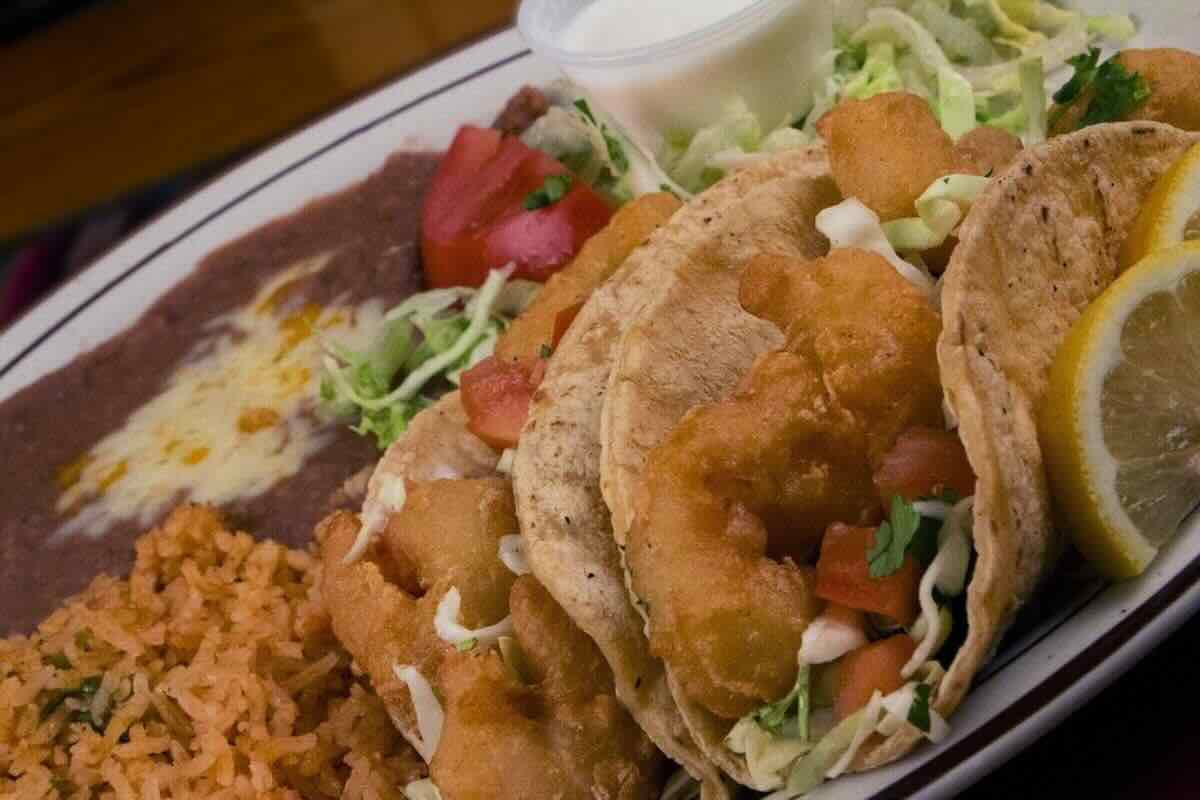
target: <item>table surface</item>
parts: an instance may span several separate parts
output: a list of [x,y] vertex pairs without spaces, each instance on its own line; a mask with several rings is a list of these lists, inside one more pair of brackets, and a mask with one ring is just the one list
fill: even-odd
[[[49,224],[132,190],[268,143],[313,118],[510,20],[517,0],[280,0],[248,3],[243,0],[110,0],[0,51],[0,75],[21,77],[0,82],[0,175],[0,241]],[[1200,699],[1190,685],[1200,647],[1200,620],[1194,620],[1118,682],[1052,732],[963,795],[974,800],[1017,796],[1180,797],[1200,795],[1200,734],[1195,725]]]
[[123,194],[272,141],[322,113],[512,19],[517,0],[107,0],[0,49],[0,176],[0,242],[51,224]]

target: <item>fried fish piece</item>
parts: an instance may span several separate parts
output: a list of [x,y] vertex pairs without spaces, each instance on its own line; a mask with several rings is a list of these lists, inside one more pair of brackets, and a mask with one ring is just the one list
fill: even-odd
[[649,621],[651,648],[667,663],[687,696],[717,716],[733,720],[785,695],[794,683],[802,634],[818,609],[809,561],[827,527],[834,522],[867,523],[878,518],[879,506],[871,472],[901,432],[915,425],[940,424],[942,398],[934,349],[941,324],[926,298],[878,255],[858,250],[839,250],[810,264],[762,256],[747,267],[740,296],[747,311],[777,324],[786,335],[786,348],[760,358],[730,398],[691,410],[647,460],[626,555],[634,590]]
[[656,796],[661,766],[653,745],[616,700],[610,672],[596,645],[580,631],[537,580],[525,575],[512,586],[511,603],[514,626],[526,673],[518,677],[496,652],[452,654],[438,676],[448,710],[441,743],[430,769],[444,797],[459,800],[491,800],[495,798],[561,798],[631,800]]
[[[1153,121],[1166,123],[1186,131],[1200,131],[1200,56],[1184,50],[1171,48],[1131,49],[1120,52],[1114,59],[1130,73],[1136,73],[1144,78],[1150,91],[1149,98],[1121,117],[1119,121]],[[1083,124],[1083,119],[1096,96],[1095,88],[1087,88],[1067,106],[1055,106],[1050,115],[1052,135],[1057,136],[1076,130]]]
[[[650,800],[661,785],[661,756],[614,696],[612,674],[598,649],[532,577],[517,578],[498,557],[500,538],[518,533],[510,482],[502,477],[409,482],[405,505],[389,518],[385,532],[356,564],[343,563],[360,527],[357,516],[342,511],[323,521],[319,531],[324,569],[322,591],[337,637],[369,676],[397,726],[411,738],[419,726],[407,685],[394,673],[397,666],[413,666],[430,682],[441,700],[446,721],[430,766],[430,776],[445,800],[556,798],[563,800]],[[463,652],[437,635],[434,620],[438,604],[452,587],[462,595],[461,623],[472,629],[494,624],[511,615],[515,637],[527,674],[516,676],[495,647],[474,646]]]
[[936,179],[955,172],[957,161],[954,143],[941,127],[926,101],[910,92],[883,93],[865,101],[849,100],[839,104],[821,119],[817,128],[828,144],[833,177],[841,193],[848,198],[857,198],[886,221],[915,216],[915,201]]

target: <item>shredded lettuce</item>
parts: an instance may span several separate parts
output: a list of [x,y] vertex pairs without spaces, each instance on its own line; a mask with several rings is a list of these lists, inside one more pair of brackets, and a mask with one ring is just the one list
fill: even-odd
[[1041,60],[1036,58],[1030,58],[1022,61],[1019,67],[1019,74],[1023,107],[1025,111],[1026,128],[1024,139],[1025,145],[1033,145],[1045,141],[1048,131],[1048,106],[1045,82],[1045,73]]
[[932,297],[934,282],[928,273],[901,258],[890,243],[880,222],[879,216],[856,199],[852,198],[818,213],[815,224],[818,230],[829,239],[833,249],[854,247],[877,253],[886,259],[901,276]]
[[513,633],[513,623],[511,617],[506,617],[493,625],[478,629],[469,629],[461,624],[460,619],[462,600],[459,590],[455,587],[450,587],[440,600],[435,613],[434,625],[437,635],[443,640],[455,645],[469,641],[486,647],[497,642],[502,637],[510,637]]
[[443,709],[431,685],[415,666],[395,664],[393,668],[394,676],[408,687],[417,722],[417,731],[407,733],[406,737],[417,752],[427,764],[431,762],[439,746],[445,718]]
[[952,139],[957,140],[977,126],[975,97],[973,89],[968,81],[952,68],[944,67],[938,71],[938,88],[937,113],[941,126]]
[[408,783],[404,788],[404,793],[407,800],[442,800],[442,796],[439,790],[431,779],[424,779]]
[[727,105],[721,118],[714,124],[698,131],[692,136],[668,136],[668,143],[674,143],[673,147],[669,146],[660,159],[670,175],[689,192],[700,192],[721,178],[721,171],[710,167],[712,158],[731,152],[748,153],[758,150],[763,138],[761,124],[742,98],[736,98]]
[[953,232],[969,211],[971,206],[991,180],[987,177],[957,174],[937,179],[916,201],[917,217],[897,220],[882,224],[883,230],[890,244],[898,251],[907,253],[924,251],[940,246]]
[[810,670],[809,665],[801,664],[794,687],[785,697],[742,718],[726,737],[726,743],[733,752],[744,755],[747,765],[755,784],[761,788],[779,787],[787,770],[795,761],[811,749],[809,738]]
[[922,576],[918,589],[923,634],[914,653],[902,670],[902,676],[909,678],[932,657],[945,638],[943,617],[934,595],[935,588],[944,595],[952,597],[961,594],[965,587],[971,552],[970,529],[974,505],[973,497],[958,502],[945,520],[938,534],[938,553]]
[[580,179],[618,204],[641,195],[666,190],[683,197],[689,194],[651,158],[644,154],[616,123],[592,106],[587,98],[568,92],[563,95],[572,99],[563,105],[554,105],[522,135],[522,142],[559,160]]
[[383,326],[365,352],[354,351],[332,342],[325,342],[324,375],[320,385],[320,400],[327,414],[350,422],[352,430],[364,436],[372,436],[382,451],[402,435],[414,416],[436,399],[427,386],[439,377],[456,386],[462,373],[492,354],[500,334],[536,293],[536,284],[526,281],[508,281],[512,268],[493,271],[480,289],[458,288],[433,290],[412,296],[387,313]]

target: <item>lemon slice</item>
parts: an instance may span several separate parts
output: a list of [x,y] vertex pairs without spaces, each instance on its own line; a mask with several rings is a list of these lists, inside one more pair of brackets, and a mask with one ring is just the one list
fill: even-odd
[[1121,264],[1123,268],[1129,268],[1154,252],[1188,241],[1200,240],[1200,145],[1194,146],[1159,179],[1143,207],[1122,249]]
[[1069,333],[1052,366],[1048,393],[1039,415],[1039,430],[1056,505],[1079,550],[1105,574],[1117,579],[1140,575],[1200,500],[1200,242],[1190,242],[1155,253],[1128,270],[1090,306]]

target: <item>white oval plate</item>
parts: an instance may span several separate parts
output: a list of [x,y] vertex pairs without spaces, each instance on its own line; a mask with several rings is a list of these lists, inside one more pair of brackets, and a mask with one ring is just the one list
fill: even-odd
[[[343,189],[380,167],[391,152],[404,147],[444,148],[460,124],[492,120],[501,102],[523,83],[544,83],[556,77],[554,68],[533,58],[515,31],[506,31],[374,93],[273,146],[202,189],[133,236],[59,290],[0,336],[0,401],[131,325],[154,301],[189,273],[207,253],[316,197]],[[1200,525],[1192,524],[1159,557],[1144,578],[1121,586],[1097,587],[1018,640],[1008,642],[953,718],[953,735],[939,747],[926,747],[890,768],[837,781],[813,795],[826,798],[897,797],[939,798],[955,795],[1031,743],[1108,685],[1200,608]],[[1096,12],[1136,11],[1142,31],[1136,44],[1185,47],[1200,44],[1200,7],[1192,0],[1145,0],[1139,3],[1094,0],[1080,4]]]

